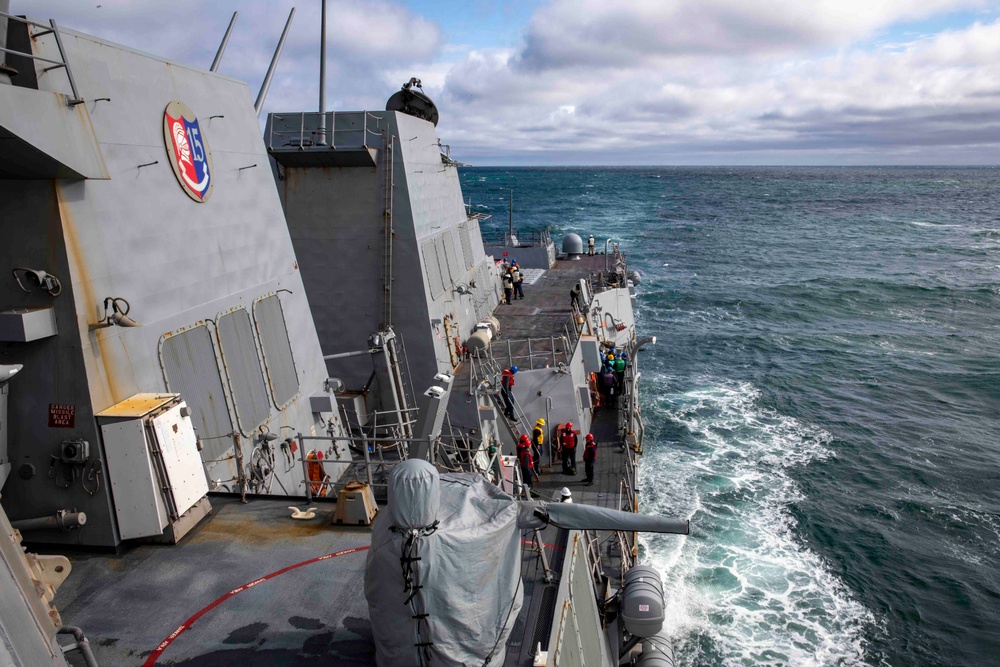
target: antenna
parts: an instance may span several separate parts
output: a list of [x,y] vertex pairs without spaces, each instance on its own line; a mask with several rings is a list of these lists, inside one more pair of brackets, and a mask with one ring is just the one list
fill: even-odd
[[218,50],[214,60],[210,68],[211,73],[217,71],[226,48],[236,20],[238,16],[238,11],[234,11],[233,15]]
[[321,32],[320,55],[319,107],[319,112],[321,116],[321,120],[317,145],[326,145],[327,127],[327,122],[325,114],[325,76],[326,54],[326,9],[327,5],[326,0],[322,0],[321,11]]
[[290,12],[280,39],[273,56],[255,103],[255,110],[258,117],[261,113],[276,66],[279,59],[295,12],[294,6]]

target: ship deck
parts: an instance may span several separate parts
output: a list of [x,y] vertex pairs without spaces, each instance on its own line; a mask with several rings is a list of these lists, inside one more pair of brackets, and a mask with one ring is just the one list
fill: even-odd
[[[288,507],[296,501],[252,498],[245,505],[235,496],[212,496],[213,513],[177,545],[134,545],[119,554],[69,554],[74,569],[55,597],[65,624],[83,628],[101,665],[126,665],[191,667],[259,665],[293,667],[318,664],[375,665],[371,624],[364,596],[364,567],[371,534],[368,528],[331,525],[334,503],[320,500],[317,519],[306,521],[291,520]],[[507,340],[555,337],[570,323],[569,290],[573,283],[589,271],[603,271],[605,258],[598,256],[559,264],[533,285],[524,285],[525,299],[496,309]],[[594,486],[584,486],[582,460],[575,477],[564,476],[558,463],[550,466],[547,447],[543,452],[540,478],[533,491],[542,500],[558,500],[562,487],[570,488],[575,502],[618,508],[628,453],[621,448],[616,413],[608,409],[596,411],[592,428],[599,445]],[[536,646],[547,641],[558,583],[548,583],[530,531],[523,533],[522,569],[525,601],[508,645],[506,667],[531,666]],[[552,569],[560,571],[566,533],[550,526],[539,534]],[[615,586],[620,558],[610,534],[598,534],[606,573]]]
[[[367,528],[330,525],[334,504],[321,502],[316,520],[291,520],[288,500],[252,499],[244,506],[238,498],[213,496],[213,514],[177,545],[137,545],[120,554],[69,554],[74,569],[55,597],[65,624],[80,626],[87,635],[99,664],[190,667],[265,665],[287,667],[321,664],[345,666],[375,665],[371,624],[364,596],[364,566],[371,533]],[[545,573],[529,532],[525,532],[522,568],[525,602],[508,646],[507,667],[532,665],[534,648],[547,637],[557,583],[546,584]],[[594,486],[583,486],[582,473],[572,480],[555,469],[543,471],[534,491],[542,498],[556,500],[563,486],[570,488],[576,502],[615,507],[625,454],[619,451],[610,412],[602,420],[600,411],[594,425],[600,445]],[[551,526],[540,534],[551,566],[558,571],[566,538]],[[604,547],[605,565],[613,579],[617,561]]]

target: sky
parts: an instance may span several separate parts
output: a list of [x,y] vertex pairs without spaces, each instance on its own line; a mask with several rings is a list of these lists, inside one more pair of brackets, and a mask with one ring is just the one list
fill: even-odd
[[[477,165],[1000,165],[1000,0],[507,0],[327,0],[327,110],[377,109],[413,75],[440,110],[438,134],[457,160]],[[290,8],[297,7],[291,30],[267,100],[265,111],[315,110],[318,104],[320,0],[11,0],[11,9],[192,66],[209,67],[234,10],[240,15],[219,72],[246,81],[255,98]]]

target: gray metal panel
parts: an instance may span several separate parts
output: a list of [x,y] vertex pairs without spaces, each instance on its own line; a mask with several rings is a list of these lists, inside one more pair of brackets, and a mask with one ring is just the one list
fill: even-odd
[[450,276],[450,282],[453,284],[459,280],[465,272],[464,267],[459,264],[456,254],[454,239],[451,231],[449,230],[442,235],[442,244],[444,248],[444,255]]
[[435,239],[429,239],[422,242],[421,247],[425,270],[431,295],[435,298],[444,290],[444,286],[440,267],[437,256]]
[[270,411],[270,402],[261,369],[249,314],[245,309],[240,308],[223,315],[218,319],[218,328],[223,360],[228,376],[231,393],[233,397],[240,429],[244,435],[248,435],[268,418]]
[[607,652],[605,646],[605,635],[602,631],[602,624],[597,610],[594,585],[591,576],[590,562],[585,553],[586,533],[581,533],[582,539],[576,542],[570,583],[574,609],[585,665],[604,665]]
[[202,498],[206,496],[209,490],[203,466],[197,449],[194,430],[190,419],[183,416],[184,403],[182,402],[152,419],[152,426],[156,436],[159,451],[178,515],[183,515]]
[[180,394],[192,411],[192,421],[203,446],[202,456],[204,460],[213,460],[221,458],[222,454],[232,447],[231,435],[233,426],[217,361],[212,335],[205,324],[162,339],[161,352],[168,390]]
[[475,260],[473,255],[471,242],[469,232],[468,223],[460,223],[458,226],[458,232],[462,248],[464,267],[468,269],[472,268]]
[[253,306],[255,320],[263,354],[266,372],[275,406],[282,409],[298,393],[299,383],[281,303],[277,295],[272,295],[257,301]]
[[119,420],[100,425],[105,450],[109,479],[113,494],[120,535],[122,540],[160,535],[167,524],[166,512],[160,497],[159,484],[150,460],[143,418],[125,420]]

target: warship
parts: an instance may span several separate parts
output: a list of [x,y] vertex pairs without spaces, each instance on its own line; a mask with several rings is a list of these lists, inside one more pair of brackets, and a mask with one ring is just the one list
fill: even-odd
[[[35,18],[17,16],[0,2],[0,260],[11,274],[0,286],[0,665],[177,665],[673,665],[660,573],[639,563],[639,531],[687,534],[689,522],[639,514],[638,477],[644,430],[638,393],[640,352],[656,340],[639,336],[632,309],[637,276],[615,239],[585,248],[581,235],[567,234],[558,249],[548,232],[503,230],[464,204],[456,162],[436,134],[437,108],[414,78],[391,96],[384,110],[326,112],[321,74],[319,110],[269,114],[261,134],[259,116],[295,11],[289,17],[256,100],[245,83],[217,73],[233,23],[208,71],[166,60]],[[568,445],[593,434],[586,481]],[[505,296],[501,278],[517,261],[524,298]]]

